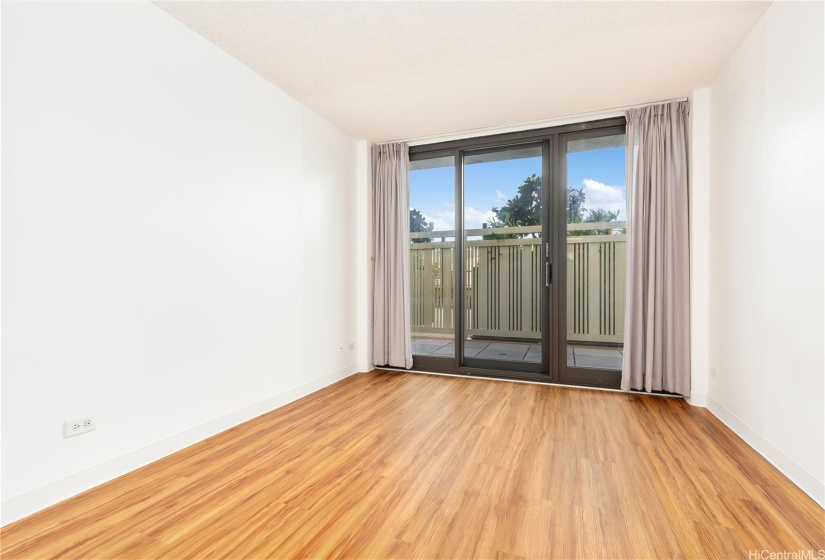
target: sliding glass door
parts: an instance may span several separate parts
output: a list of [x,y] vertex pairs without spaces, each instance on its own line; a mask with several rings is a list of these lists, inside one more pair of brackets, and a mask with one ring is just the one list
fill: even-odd
[[618,387],[622,358],[624,303],[624,264],[626,213],[624,186],[624,118],[606,121],[415,147],[410,149],[410,284],[414,368],[440,372],[503,377],[610,387]]
[[419,362],[423,358],[435,359],[435,367],[452,367],[455,354],[456,290],[455,267],[455,156],[437,154],[433,157],[411,161],[409,170],[410,238],[410,291],[412,346],[414,360]]
[[566,365],[561,381],[601,386],[618,386],[623,361],[625,281],[626,226],[627,221],[624,130],[615,128],[563,135],[560,140],[561,153],[560,172],[566,189],[565,218],[565,285],[563,297],[565,303]]
[[463,173],[463,290],[462,299],[464,306],[461,343],[463,347],[463,366],[481,369],[541,373],[547,372],[547,353],[544,347],[544,299],[546,294],[544,237],[545,207],[542,186],[544,149],[542,143],[523,146],[512,146],[465,152],[462,157]]

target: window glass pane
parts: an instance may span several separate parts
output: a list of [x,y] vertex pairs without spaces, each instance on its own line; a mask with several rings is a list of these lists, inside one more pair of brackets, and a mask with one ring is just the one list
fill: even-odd
[[542,151],[540,146],[505,148],[490,152],[468,155],[464,158],[465,312],[464,332],[465,358],[498,361],[497,367],[516,370],[528,370],[541,362],[543,270],[544,266],[541,247],[542,207],[541,203]]
[[568,366],[621,370],[623,347],[626,233],[626,217],[625,134],[571,141],[567,143],[567,358]]
[[455,240],[455,177],[454,156],[416,160],[409,163],[410,235],[410,299],[412,326],[412,347],[414,355],[454,358],[455,292],[454,258]]

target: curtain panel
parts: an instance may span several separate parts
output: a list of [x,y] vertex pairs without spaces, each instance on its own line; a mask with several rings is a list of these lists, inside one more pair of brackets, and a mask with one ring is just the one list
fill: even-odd
[[411,328],[409,282],[409,242],[408,147],[403,143],[373,145],[372,154],[373,186],[374,261],[374,324],[373,329],[374,351],[374,362],[376,366],[386,365],[408,369],[412,367]]
[[621,386],[623,390],[665,391],[690,396],[690,313],[689,288],[688,162],[689,102],[673,102],[630,110],[627,114],[627,151],[628,241],[625,340]]

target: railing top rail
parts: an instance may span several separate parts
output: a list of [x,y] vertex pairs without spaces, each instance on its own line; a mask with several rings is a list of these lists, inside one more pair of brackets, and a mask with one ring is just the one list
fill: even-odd
[[[467,236],[501,235],[514,234],[541,233],[541,226],[518,226],[516,227],[488,228],[481,228],[464,230]],[[615,221],[611,222],[589,222],[583,223],[567,224],[567,231],[580,231],[600,229],[621,229],[626,227],[626,221]],[[455,237],[455,230],[437,230],[439,231],[417,232],[410,232],[410,238],[414,239]]]
[[567,224],[567,231],[579,231],[601,229],[609,229],[613,230],[626,228],[626,221],[614,221],[610,222],[587,222]]
[[[466,247],[536,246],[541,244],[541,238],[529,238],[509,239],[483,240],[467,240]],[[568,247],[573,245],[595,243],[621,243],[626,242],[627,236],[623,234],[607,235],[570,236],[565,239]],[[454,241],[449,241],[443,242],[441,240],[430,242],[411,243],[409,246],[411,251],[416,251],[438,249],[452,249],[456,246]]]

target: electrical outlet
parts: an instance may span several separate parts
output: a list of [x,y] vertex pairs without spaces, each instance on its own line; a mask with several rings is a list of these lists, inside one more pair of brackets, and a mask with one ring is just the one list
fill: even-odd
[[351,342],[349,345],[349,350],[355,350],[356,348],[356,344],[355,342]]
[[94,416],[89,416],[71,421],[64,421],[63,426],[63,432],[64,438],[70,437],[91,431],[96,430],[96,422]]
[[345,345],[344,343],[340,343],[338,346],[338,351],[339,353],[344,351],[345,349]]

